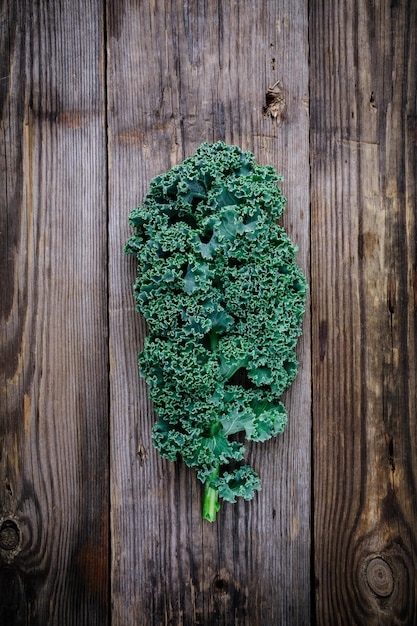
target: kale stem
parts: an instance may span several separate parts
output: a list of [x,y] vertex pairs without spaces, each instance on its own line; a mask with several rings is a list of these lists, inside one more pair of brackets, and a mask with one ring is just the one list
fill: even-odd
[[212,481],[218,477],[220,464],[218,463],[216,467],[206,480],[204,488],[204,497],[203,504],[202,517],[208,521],[213,522],[216,520],[216,515],[220,508],[220,504],[218,500],[218,489],[212,486]]
[[211,351],[215,351],[217,347],[219,339],[219,336],[217,332],[213,330],[209,332],[210,346]]

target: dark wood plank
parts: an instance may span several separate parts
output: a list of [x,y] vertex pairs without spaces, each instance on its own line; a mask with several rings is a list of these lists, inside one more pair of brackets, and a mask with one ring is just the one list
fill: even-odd
[[417,526],[416,474],[417,470],[416,403],[416,148],[417,6],[415,2],[315,1],[311,2],[310,25],[311,65],[312,271],[314,463],[314,542],[317,614],[317,624],[385,625],[417,623],[416,573],[417,557]]
[[67,0],[49,3],[6,0],[1,5],[0,109],[1,295],[0,508],[0,624],[106,624],[108,612],[108,398],[106,257],[107,253],[105,120],[103,66],[103,42],[104,24],[102,6],[99,1]]
[[[284,436],[262,445],[248,446],[249,460],[263,477],[263,490],[253,502],[222,507],[218,522],[212,525],[201,520],[201,488],[192,471],[162,460],[152,447],[150,433],[154,418],[144,384],[137,376],[136,357],[146,330],[135,311],[131,289],[136,271],[134,260],[120,255],[130,231],[126,222],[130,210],[141,202],[151,179],[191,154],[202,141],[224,140],[255,152],[258,162],[272,164],[286,177],[283,187],[289,198],[285,226],[300,245],[299,261],[306,271],[309,251],[308,64],[306,2],[253,1],[249,3],[216,1],[116,2],[108,1],[108,79],[110,180],[110,304],[112,471],[112,586],[113,620],[119,624],[308,624],[310,608],[309,527],[310,503],[310,379],[308,317],[299,355],[302,365],[296,382],[285,398],[290,422]],[[266,90],[280,78],[285,105],[277,120],[263,114]]]

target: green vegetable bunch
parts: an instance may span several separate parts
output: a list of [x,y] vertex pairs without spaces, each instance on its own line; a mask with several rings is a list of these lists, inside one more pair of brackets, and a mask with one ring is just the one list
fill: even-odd
[[278,185],[281,179],[270,166],[259,166],[250,152],[220,142],[213,144],[203,143],[192,157],[152,180],[143,205],[132,211],[129,222],[135,229],[124,250],[135,255],[139,263],[134,292],[138,311],[145,317],[149,333],[139,359],[141,373],[147,381],[158,419],[153,429],[153,444],[165,458],[175,461],[181,456],[188,467],[193,467],[204,486],[203,518],[214,521],[222,499],[233,503],[238,496],[249,500],[260,487],[259,477],[251,467],[243,463],[245,450],[242,440],[265,441],[283,431],[287,420],[285,409],[279,398],[295,377],[298,366],[294,352],[305,308],[306,281],[295,261],[296,249],[278,222],[286,202]]

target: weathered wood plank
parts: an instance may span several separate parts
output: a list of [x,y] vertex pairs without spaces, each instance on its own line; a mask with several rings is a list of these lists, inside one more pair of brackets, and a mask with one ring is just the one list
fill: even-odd
[[7,0],[1,6],[0,110],[1,293],[0,514],[0,623],[4,624],[106,624],[108,611],[108,400],[106,259],[107,253],[105,120],[103,69],[103,13],[100,1],[65,0],[50,3]]
[[417,623],[416,571],[417,561],[417,526],[416,474],[417,470],[416,406],[416,147],[417,7],[414,1],[351,2],[340,0],[333,2],[312,1],[310,17],[311,72],[312,264],[314,467],[314,542],[317,612],[317,624],[385,625]]
[[[285,226],[300,245],[299,261],[306,270],[309,251],[308,72],[307,6],[305,2],[196,2],[114,2],[108,1],[108,47],[109,129],[111,406],[112,582],[113,620],[121,624],[308,624],[310,607],[309,532],[310,494],[310,380],[308,331],[298,351],[302,364],[297,381],[285,398],[290,420],[285,435],[267,444],[249,446],[249,460],[263,477],[263,490],[254,502],[224,505],[214,526],[201,521],[201,488],[191,470],[162,460],[152,447],[150,432],[154,418],[143,381],[137,378],[136,357],[146,330],[135,312],[131,289],[135,274],[135,261],[120,254],[130,232],[126,220],[131,209],[141,202],[151,179],[192,153],[202,141],[224,140],[253,151],[260,162],[273,164],[285,177],[284,190],[289,197]],[[276,121],[263,115],[266,89],[280,79],[286,106]]]

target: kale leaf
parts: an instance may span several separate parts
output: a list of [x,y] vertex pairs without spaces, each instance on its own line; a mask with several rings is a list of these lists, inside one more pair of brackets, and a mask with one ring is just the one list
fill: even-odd
[[143,204],[131,212],[129,221],[135,232],[124,249],[137,257],[138,269],[134,290],[137,309],[146,319],[148,331],[143,350],[139,355],[140,372],[146,379],[158,419],[153,428],[153,443],[162,456],[173,461],[180,459],[195,469],[204,486],[203,518],[214,521],[222,499],[232,502],[239,496],[249,500],[260,487],[260,479],[252,468],[241,463],[246,453],[241,439],[264,441],[283,432],[288,418],[280,397],[296,376],[298,366],[295,351],[305,309],[306,281],[295,260],[297,249],[278,222],[287,202],[279,186],[281,179],[271,166],[259,166],[251,153],[221,142],[203,143],[192,157],[152,180]]

